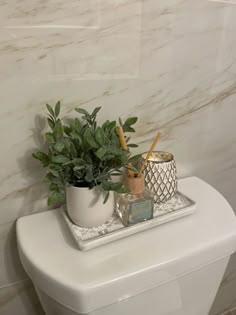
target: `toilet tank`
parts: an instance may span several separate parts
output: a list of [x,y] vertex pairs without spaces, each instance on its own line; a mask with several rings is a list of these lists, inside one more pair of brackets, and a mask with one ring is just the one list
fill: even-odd
[[67,315],[81,314],[102,315],[168,315],[207,315],[218,289],[230,256],[236,250],[236,221],[235,216],[231,208],[224,198],[213,188],[198,178],[193,177],[179,181],[179,190],[197,202],[197,208],[195,213],[189,216],[89,251],[84,253],[77,249],[58,210],[51,211],[20,218],[17,223],[17,233],[20,258],[25,269],[37,289],[41,301],[45,308],[49,310],[48,314]]

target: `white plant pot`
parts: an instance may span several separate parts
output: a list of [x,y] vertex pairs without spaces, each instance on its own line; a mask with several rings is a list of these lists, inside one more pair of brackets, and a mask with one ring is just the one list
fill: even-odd
[[80,187],[68,186],[66,189],[66,197],[67,211],[70,218],[74,223],[82,227],[93,227],[98,226],[104,223],[110,219],[113,213],[114,209],[114,193],[110,191],[110,196],[105,204],[103,203],[106,193],[99,187],[95,187],[91,190],[85,187]]

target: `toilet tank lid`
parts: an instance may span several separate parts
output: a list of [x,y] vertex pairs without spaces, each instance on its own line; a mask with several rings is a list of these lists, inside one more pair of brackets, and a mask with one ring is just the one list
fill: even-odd
[[57,210],[48,211],[20,218],[17,222],[17,233],[19,253],[23,266],[34,283],[38,287],[48,295],[73,311],[84,314],[129,297],[139,294],[177,278],[232,254],[236,248],[236,219],[231,207],[223,197],[212,187],[198,178],[193,177],[179,180],[179,190],[197,202],[197,209],[195,213],[189,216],[129,237],[86,252],[82,252],[78,250],[62,218],[61,213]]

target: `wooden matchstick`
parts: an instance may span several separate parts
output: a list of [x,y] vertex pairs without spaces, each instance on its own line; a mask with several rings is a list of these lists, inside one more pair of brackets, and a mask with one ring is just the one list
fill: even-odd
[[145,159],[142,164],[141,168],[140,168],[138,173],[138,177],[141,176],[142,173],[146,164],[154,149],[159,140],[161,135],[159,131],[154,139],[152,144],[147,154]]

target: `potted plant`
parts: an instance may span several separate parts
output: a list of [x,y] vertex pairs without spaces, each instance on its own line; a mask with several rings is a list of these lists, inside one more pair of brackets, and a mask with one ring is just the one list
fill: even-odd
[[[60,118],[60,102],[57,102],[54,108],[47,104],[48,115],[47,122],[51,130],[44,135],[48,146],[46,153],[41,151],[33,153],[33,157],[41,162],[42,166],[48,170],[45,179],[49,186],[48,206],[63,203],[66,198],[67,209],[69,216],[76,224],[86,227],[93,227],[104,223],[111,217],[114,209],[114,201],[113,196],[110,192],[117,192],[121,193],[128,192],[121,180],[114,181],[113,178],[122,174],[122,168],[130,168],[130,162],[137,160],[139,156],[130,157],[129,147],[137,146],[133,144],[128,144],[128,150],[122,149],[117,132],[117,122],[107,120],[99,127],[96,120],[100,107],[95,108],[91,114],[84,109],[80,108],[74,109],[81,115],[81,119],[77,118],[70,119],[66,122]],[[137,122],[137,117],[130,117],[123,123],[119,120],[122,125],[124,132],[134,132],[132,126]]]

